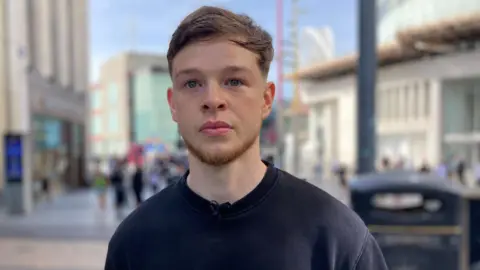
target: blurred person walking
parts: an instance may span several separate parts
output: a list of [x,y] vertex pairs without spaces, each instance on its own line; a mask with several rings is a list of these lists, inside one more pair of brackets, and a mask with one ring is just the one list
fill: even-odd
[[100,165],[97,165],[94,172],[93,179],[94,179],[93,184],[95,190],[96,190],[98,198],[98,202],[100,210],[104,211],[106,208],[106,200],[108,184],[108,178],[106,174],[101,170]]
[[172,36],[167,55],[173,86],[166,92],[173,120],[177,122],[180,134],[188,148],[189,168],[179,180],[141,205],[120,225],[110,241],[106,258],[105,270],[154,270],[160,269],[241,270],[327,269],[332,270],[388,270],[381,250],[362,220],[348,207],[327,193],[311,184],[275,167],[270,163],[261,160],[259,135],[262,121],[271,114],[275,93],[275,83],[267,81],[270,64],[273,58],[272,37],[249,17],[216,7],[202,7],[185,17]]
[[162,175],[162,163],[161,159],[158,158],[153,161],[148,171],[148,175],[150,184],[152,191],[153,194],[155,194],[159,191],[163,189],[166,181]]
[[419,170],[420,173],[430,173],[431,169],[430,170],[430,165],[429,165],[427,160],[424,160],[422,163],[422,164]]
[[464,160],[462,159],[458,159],[456,166],[456,173],[458,180],[461,184],[466,185],[465,177],[465,173],[466,165]]
[[137,165],[134,172],[132,179],[132,189],[134,193],[137,207],[138,206],[143,202],[143,197],[144,179],[144,175],[143,168],[139,165]]
[[48,175],[41,178],[41,187],[43,195],[47,202],[51,202],[53,200],[53,196],[51,188],[51,181]]
[[391,163],[389,158],[387,157],[383,157],[381,161],[381,170],[386,171],[392,170],[391,169]]
[[125,185],[125,167],[124,169],[125,162],[121,161],[122,160],[117,160],[112,167],[112,172],[110,178],[110,182],[114,189],[115,199],[114,206],[115,204],[116,213],[118,218],[121,219],[123,218],[123,211],[126,205],[127,199]]
[[477,161],[474,167],[474,173],[475,185],[478,187],[480,187],[480,161]]
[[448,179],[450,175],[449,171],[450,171],[447,163],[443,160],[442,160],[440,164],[436,167],[436,174],[440,177],[446,179]]

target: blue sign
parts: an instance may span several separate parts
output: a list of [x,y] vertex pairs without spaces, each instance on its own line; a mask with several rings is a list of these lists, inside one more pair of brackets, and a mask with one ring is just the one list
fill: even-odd
[[148,152],[165,153],[167,152],[167,148],[166,148],[165,144],[146,144],[144,147],[145,151]]
[[7,182],[21,182],[23,177],[23,152],[22,135],[16,135],[10,134],[5,136],[4,140],[5,146],[5,166],[6,176]]

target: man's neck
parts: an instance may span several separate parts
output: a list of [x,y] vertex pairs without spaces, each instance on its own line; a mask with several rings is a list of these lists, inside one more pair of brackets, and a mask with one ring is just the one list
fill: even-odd
[[228,202],[233,203],[239,200],[245,196],[251,191],[260,183],[264,176],[267,168],[260,158],[260,152],[258,147],[252,146],[252,148],[246,151],[243,155],[227,165],[220,167],[209,166],[201,162],[193,156],[189,157],[190,171],[187,181],[189,188],[202,197],[208,200],[214,200],[220,203]]

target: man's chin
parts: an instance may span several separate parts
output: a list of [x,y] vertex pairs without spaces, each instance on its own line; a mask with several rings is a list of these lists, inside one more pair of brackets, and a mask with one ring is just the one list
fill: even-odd
[[254,144],[256,137],[255,137],[242,143],[238,142],[231,141],[215,142],[198,142],[194,143],[188,140],[185,140],[185,143],[190,154],[203,163],[213,166],[221,166],[226,165],[232,162],[241,156]]
[[211,145],[205,144],[199,147],[192,147],[190,144],[189,152],[194,156],[201,162],[213,166],[221,166],[226,165],[232,162],[242,155],[246,151],[241,147],[236,148],[230,145]]

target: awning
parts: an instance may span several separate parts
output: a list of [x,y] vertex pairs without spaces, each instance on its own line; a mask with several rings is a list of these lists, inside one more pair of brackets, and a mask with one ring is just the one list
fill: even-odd
[[[379,66],[385,66],[420,58],[424,56],[443,54],[455,51],[465,43],[480,40],[480,13],[475,13],[470,15],[458,17],[416,27],[408,28],[397,33],[396,41],[389,44],[380,45],[377,49],[377,60]],[[296,73],[286,75],[285,78],[290,79],[297,78],[307,80],[318,80],[327,79],[353,73],[357,67],[358,53],[338,58],[328,62],[323,62],[301,70]]]

